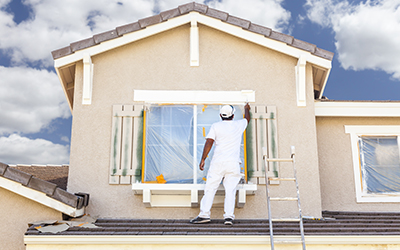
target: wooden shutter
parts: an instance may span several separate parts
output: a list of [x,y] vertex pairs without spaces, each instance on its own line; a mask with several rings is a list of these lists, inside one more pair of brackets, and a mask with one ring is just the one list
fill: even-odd
[[[268,158],[278,158],[278,139],[276,107],[274,106],[256,106],[251,108],[251,121],[247,129],[247,142],[248,148],[247,153],[248,157],[249,181],[258,184],[265,184],[265,170],[263,158],[263,147],[268,147]],[[270,172],[270,175],[279,176],[279,162],[270,162],[268,168]],[[278,182],[270,184],[278,184]]]
[[113,105],[112,118],[111,146],[110,163],[110,175],[109,184],[130,184],[140,179],[141,173],[141,154],[142,146],[141,141],[143,129],[142,115],[143,109],[143,105]]

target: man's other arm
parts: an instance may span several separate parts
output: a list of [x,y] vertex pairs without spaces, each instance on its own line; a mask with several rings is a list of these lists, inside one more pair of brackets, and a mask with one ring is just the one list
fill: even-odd
[[206,141],[205,145],[204,145],[202,157],[201,161],[199,165],[200,170],[202,171],[204,170],[205,160],[207,158],[208,154],[210,151],[213,145],[214,141],[213,139],[209,138],[207,138]]
[[248,125],[250,121],[250,107],[249,103],[246,103],[245,107],[244,105],[245,113],[245,120],[246,118]]

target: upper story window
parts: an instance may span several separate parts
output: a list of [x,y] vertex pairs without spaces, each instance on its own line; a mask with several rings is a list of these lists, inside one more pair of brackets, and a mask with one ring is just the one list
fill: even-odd
[[400,169],[399,146],[399,136],[360,136],[359,139],[360,161],[363,182],[362,184],[364,193],[371,194],[383,194],[400,193]]
[[400,155],[399,151],[400,137],[400,126],[345,126],[346,133],[350,133],[351,139],[353,158],[353,164],[356,188],[357,202],[400,202]]
[[[205,182],[208,169],[213,153],[213,149],[209,154],[204,172],[198,169],[198,160],[202,153],[206,136],[212,124],[221,120],[219,116],[220,105],[150,105],[145,112],[145,130],[143,144],[145,151],[143,156],[144,168],[142,179],[142,183],[195,183],[200,184]],[[240,160],[243,176],[245,173],[244,142],[242,139]],[[243,119],[243,106],[235,106],[236,110],[234,120]]]

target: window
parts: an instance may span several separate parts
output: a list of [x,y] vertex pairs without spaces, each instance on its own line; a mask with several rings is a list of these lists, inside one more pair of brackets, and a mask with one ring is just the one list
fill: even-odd
[[[205,182],[208,169],[213,153],[213,149],[209,154],[204,171],[198,170],[198,163],[203,151],[206,136],[212,124],[221,120],[219,114],[220,105],[151,105],[146,109],[145,128],[145,136],[143,148],[145,149],[144,160],[144,169],[142,179],[142,183],[188,183],[201,184]],[[241,149],[241,169],[244,176],[245,172],[244,143],[242,140]],[[243,107],[239,106],[235,106],[235,120],[243,118]]]
[[400,131],[400,126],[346,126],[346,133],[351,133],[351,138],[353,157],[353,161],[356,184],[357,198],[357,202],[400,202],[400,159],[399,155]]

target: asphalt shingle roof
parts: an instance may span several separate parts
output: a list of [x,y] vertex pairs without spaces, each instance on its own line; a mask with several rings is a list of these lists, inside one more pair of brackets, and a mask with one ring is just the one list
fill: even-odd
[[[269,235],[269,225],[267,219],[241,219],[235,220],[233,226],[225,226],[222,220],[213,220],[208,224],[190,224],[188,220],[176,219],[102,219],[97,219],[95,223],[96,227],[70,227],[68,230],[57,233],[57,235]],[[305,235],[400,235],[400,213],[390,212],[345,212],[323,211],[323,219],[304,219],[304,227]],[[274,235],[299,235],[299,222],[274,222]],[[35,229],[36,225],[33,225],[27,229],[26,235],[54,235],[51,233],[42,233]]]

